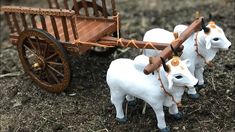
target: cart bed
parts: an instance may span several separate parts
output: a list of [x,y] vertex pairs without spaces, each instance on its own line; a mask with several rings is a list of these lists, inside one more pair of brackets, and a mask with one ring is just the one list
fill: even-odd
[[[93,42],[97,41],[100,38],[104,36],[112,33],[116,31],[116,23],[114,20],[108,19],[95,19],[97,20],[86,18],[76,17],[76,25],[79,37],[79,41],[88,42],[90,41]],[[60,41],[65,42],[65,36],[64,34],[62,22],[60,18],[58,17],[59,18],[55,18],[57,27],[58,27],[59,37],[60,35]],[[73,34],[72,27],[70,22],[67,18],[67,24],[68,34]],[[55,36],[55,34],[52,26],[49,26],[47,30],[48,30],[49,33]],[[73,36],[74,35],[69,35],[69,41],[70,43],[74,43],[75,39]],[[46,17],[46,24],[48,25],[52,25],[50,18],[51,17]],[[42,28],[42,26],[40,22],[36,24],[38,28]]]

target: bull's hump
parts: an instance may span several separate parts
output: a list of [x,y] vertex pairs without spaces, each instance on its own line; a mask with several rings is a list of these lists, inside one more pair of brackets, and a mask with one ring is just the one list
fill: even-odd
[[148,57],[144,55],[140,55],[138,56],[133,60],[134,64],[134,67],[138,70],[142,72],[143,72],[144,68],[149,64],[149,57]]

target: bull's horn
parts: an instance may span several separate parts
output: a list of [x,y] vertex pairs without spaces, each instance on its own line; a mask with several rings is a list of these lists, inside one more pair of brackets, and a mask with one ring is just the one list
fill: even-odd
[[172,45],[170,45],[172,52],[173,50],[174,56],[178,56],[178,54],[176,50],[174,49]]
[[211,30],[209,28],[205,26],[204,18],[203,20],[202,18],[201,26],[205,33],[207,33]]
[[211,13],[209,13],[209,14],[208,18],[209,16],[209,21],[212,21],[213,18]]
[[161,57],[160,58],[162,62],[163,67],[166,72],[169,72],[169,68],[166,64],[164,59]]

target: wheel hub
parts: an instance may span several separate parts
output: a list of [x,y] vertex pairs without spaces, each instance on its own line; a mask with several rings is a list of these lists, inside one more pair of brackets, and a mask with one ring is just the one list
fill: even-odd
[[45,69],[46,65],[46,64],[43,58],[39,57],[38,59],[37,57],[37,62],[32,65],[33,68],[40,69]]

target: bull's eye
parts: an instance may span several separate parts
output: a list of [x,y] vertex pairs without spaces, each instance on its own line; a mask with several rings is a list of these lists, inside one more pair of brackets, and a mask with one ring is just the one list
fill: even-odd
[[179,79],[184,78],[180,75],[175,76],[176,79]]
[[212,39],[215,41],[218,41],[220,39],[217,37]]

